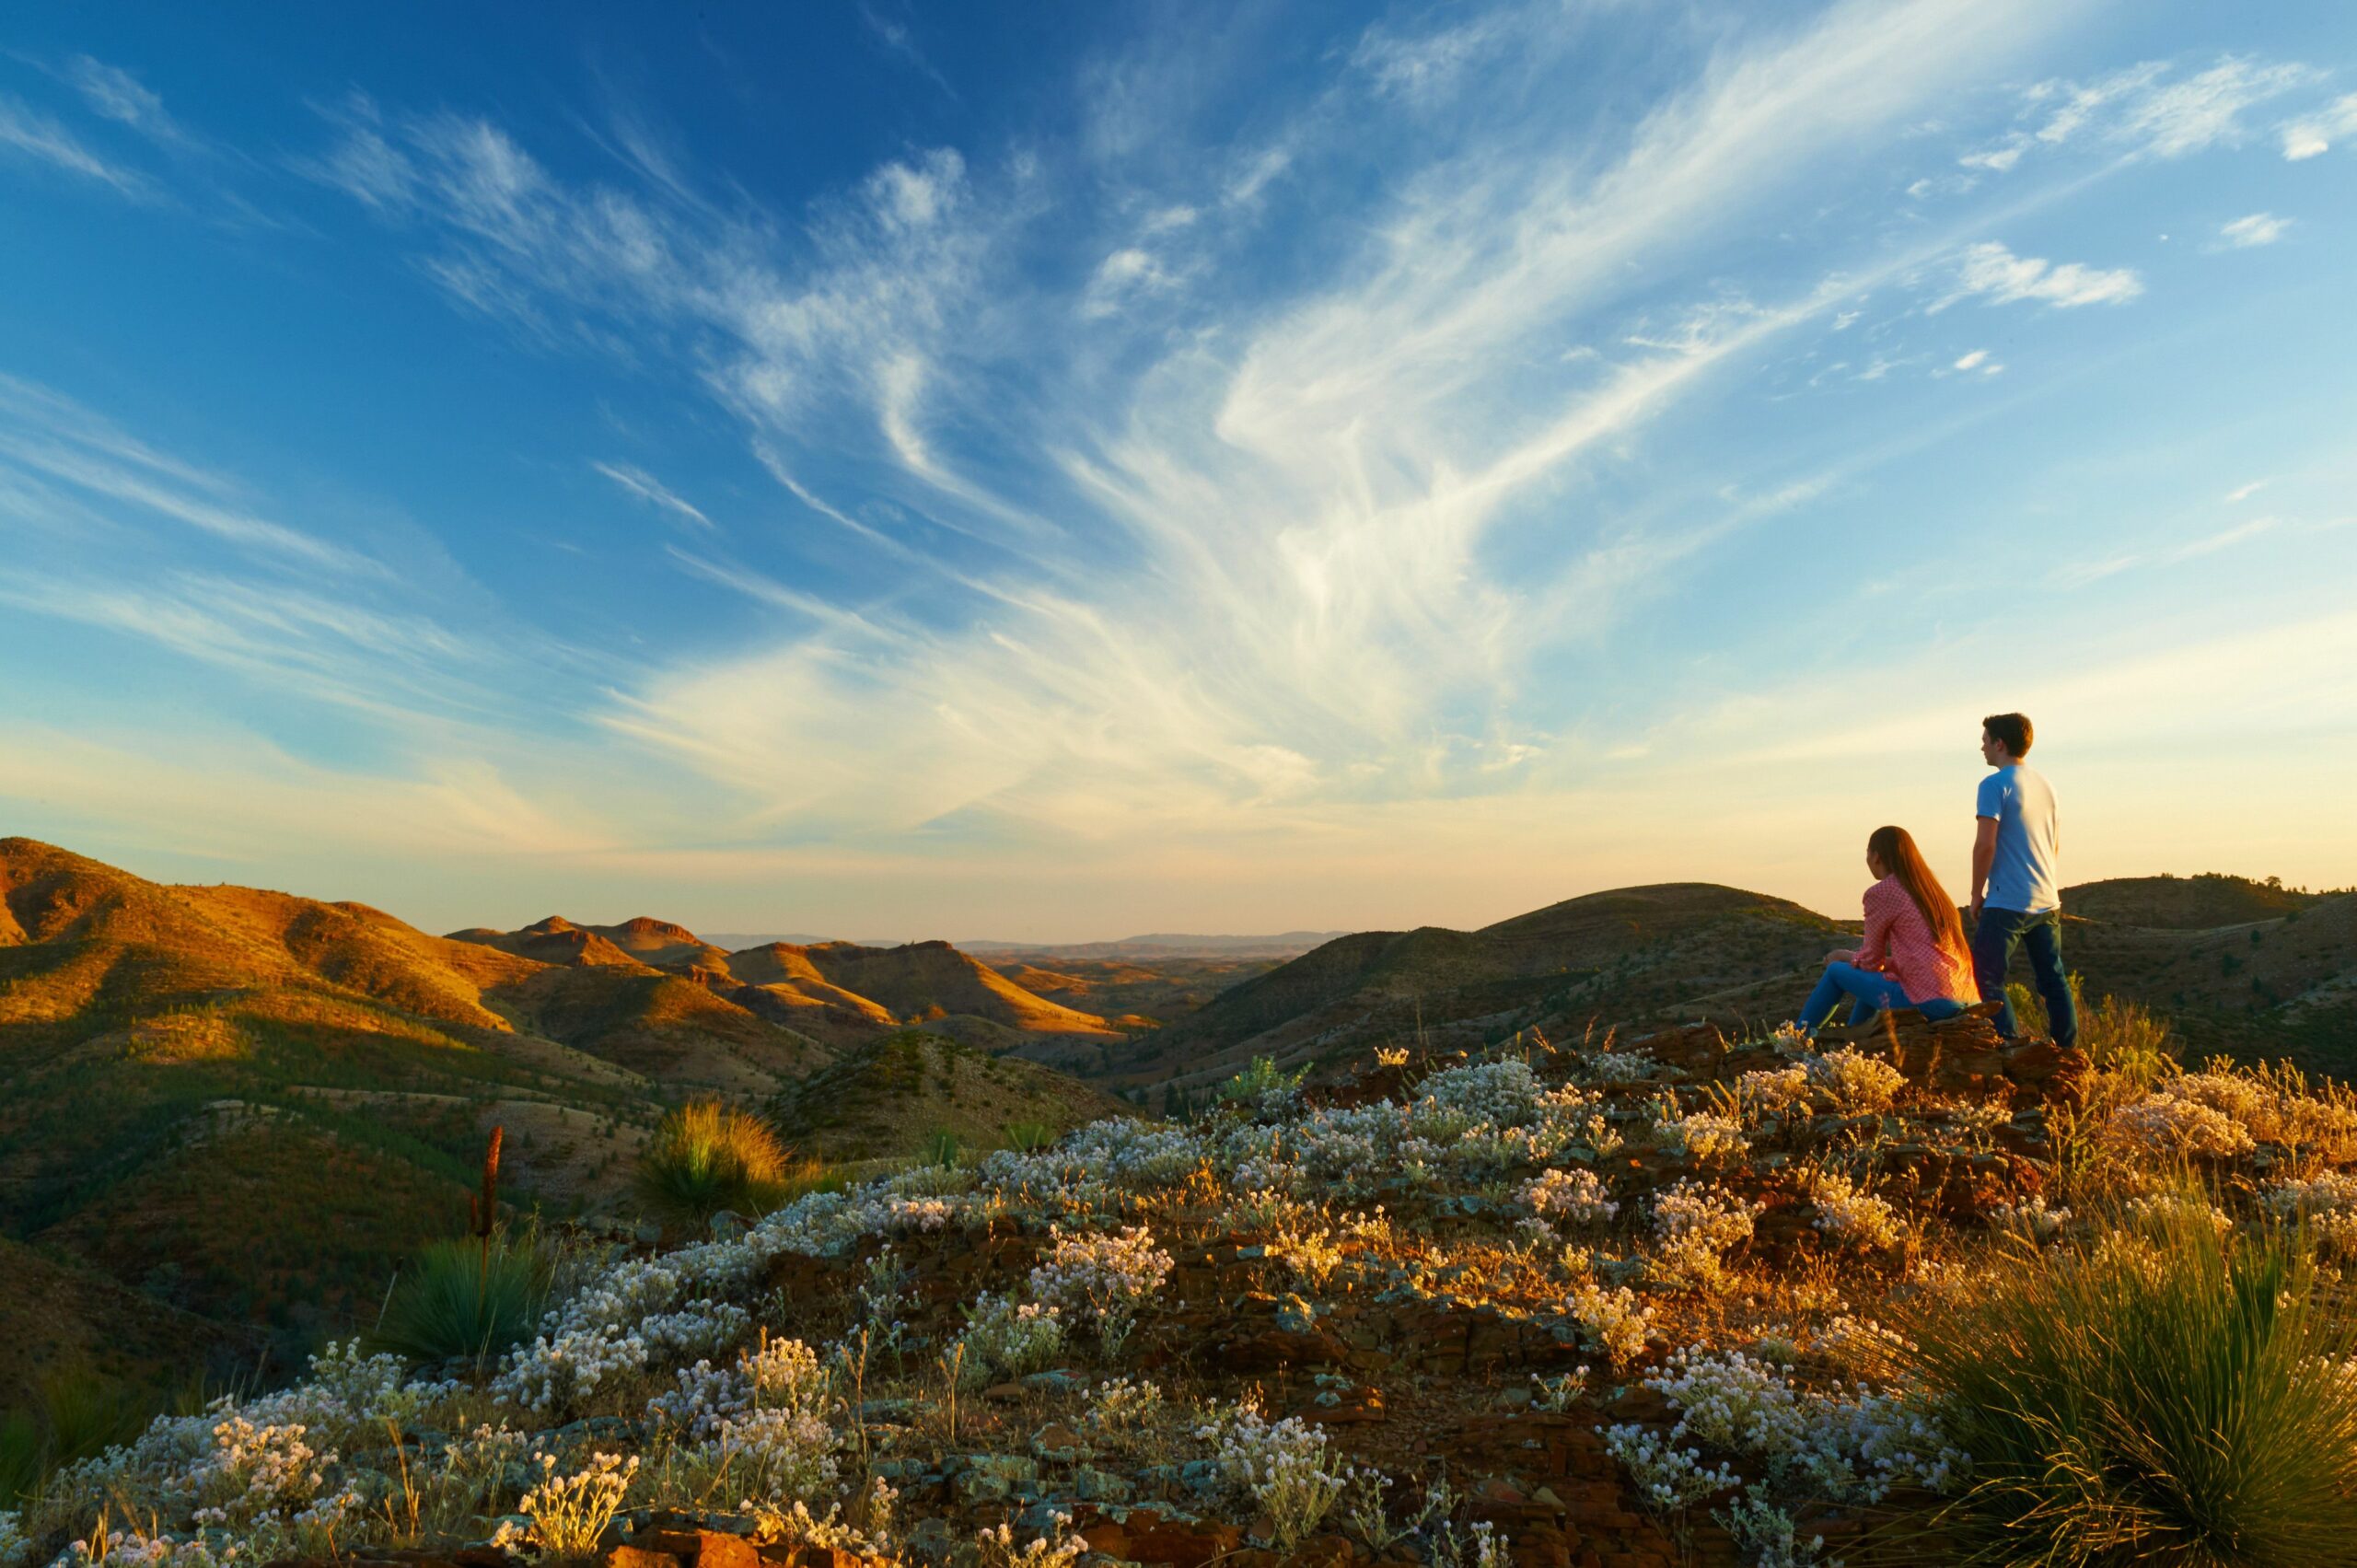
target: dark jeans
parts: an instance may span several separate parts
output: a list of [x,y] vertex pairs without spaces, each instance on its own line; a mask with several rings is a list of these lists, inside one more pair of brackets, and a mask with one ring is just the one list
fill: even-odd
[[2076,1010],[2061,958],[2059,910],[2031,913],[1984,907],[1976,923],[1971,943],[1976,977],[1982,999],[2001,1004],[1995,1026],[2006,1037],[2017,1035],[2019,1027],[2006,993],[2006,974],[2016,946],[2026,947],[2036,988],[2046,1005],[2053,1040],[2065,1049],[2074,1044],[2078,1030]]

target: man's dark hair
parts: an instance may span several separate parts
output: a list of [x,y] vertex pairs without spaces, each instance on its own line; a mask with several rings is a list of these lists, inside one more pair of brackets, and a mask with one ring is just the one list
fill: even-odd
[[2026,755],[2031,749],[2034,732],[2032,724],[2026,715],[2019,713],[2008,713],[1986,716],[1983,721],[1984,729],[1990,736],[2004,747],[2010,755],[2017,759]]

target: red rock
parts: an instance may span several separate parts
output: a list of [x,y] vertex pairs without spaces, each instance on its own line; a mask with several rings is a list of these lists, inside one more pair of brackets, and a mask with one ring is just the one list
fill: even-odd
[[672,1554],[640,1546],[625,1544],[610,1549],[602,1559],[604,1568],[681,1568],[681,1558]]
[[696,1568],[759,1568],[761,1558],[759,1548],[749,1539],[741,1536],[706,1530],[698,1533],[699,1548],[696,1558]]

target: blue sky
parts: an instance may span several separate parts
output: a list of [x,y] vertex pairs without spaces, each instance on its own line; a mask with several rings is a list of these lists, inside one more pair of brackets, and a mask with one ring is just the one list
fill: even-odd
[[377,903],[430,927],[654,912],[709,927],[1075,939],[1136,932],[1480,923],[1596,887],[1707,877],[1849,910],[1867,830],[1900,821],[1961,885],[1981,713],[2029,710],[2064,807],[2068,877],[2229,869],[2316,884],[2357,882],[2357,8],[1936,0],[1840,6],[938,6],[290,9],[43,8],[15,18],[0,75],[0,824],[174,879],[251,881]]

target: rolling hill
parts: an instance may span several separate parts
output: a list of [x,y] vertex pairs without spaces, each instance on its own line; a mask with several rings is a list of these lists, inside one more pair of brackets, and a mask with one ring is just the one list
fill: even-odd
[[[1115,1052],[1101,1074],[1120,1085],[1202,1088],[1265,1054],[1289,1068],[1381,1043],[1458,1049],[1535,1027],[1558,1039],[1601,1026],[1790,1017],[1829,949],[1853,942],[1858,927],[1768,896],[1705,883],[1616,889],[1573,899],[1469,933],[1433,927],[1342,936],[1230,989],[1175,1023]],[[2065,958],[2088,996],[2120,995],[2168,1015],[2189,1058],[2218,1052],[2247,1060],[2279,1055],[2344,1077],[2357,1072],[2357,893],[2304,893],[2235,877],[2121,878],[2065,889]],[[1077,978],[1068,958],[1057,971],[1031,964],[1034,982]]]
[[1800,976],[1844,935],[1839,923],[1782,900],[1711,884],[1671,884],[1588,894],[1469,933],[1431,926],[1407,932],[1371,932],[1338,938],[1239,986],[1119,1057],[1118,1077],[1141,1084],[1169,1078],[1186,1086],[1213,1081],[1262,1054],[1286,1065],[1325,1059],[1372,1044],[1462,1046],[1532,1026],[1576,1034],[1590,1019],[1626,1020],[1742,1010],[1756,994]]
[[[593,1215],[628,1210],[632,1159],[668,1105],[709,1096],[767,1106],[843,1051],[863,1148],[895,1128],[946,1126],[985,1143],[1007,1121],[1070,1123],[1118,1102],[1028,1062],[997,1063],[936,1040],[942,1072],[900,1073],[872,1048],[911,1017],[990,1036],[995,1045],[1119,1038],[1102,1018],[1032,994],[943,943],[879,950],[839,943],[726,953],[679,926],[646,918],[595,926],[552,917],[518,931],[427,935],[376,909],[246,888],[161,885],[48,844],[0,839],[0,1240],[41,1294],[0,1288],[0,1322],[16,1335],[0,1362],[0,1389],[71,1365],[161,1388],[192,1375],[288,1369],[321,1340],[366,1323],[394,1269],[420,1242],[460,1230],[487,1133],[504,1128],[506,1198]],[[42,1303],[84,1296],[122,1330],[122,1352],[93,1362],[88,1332]]]

